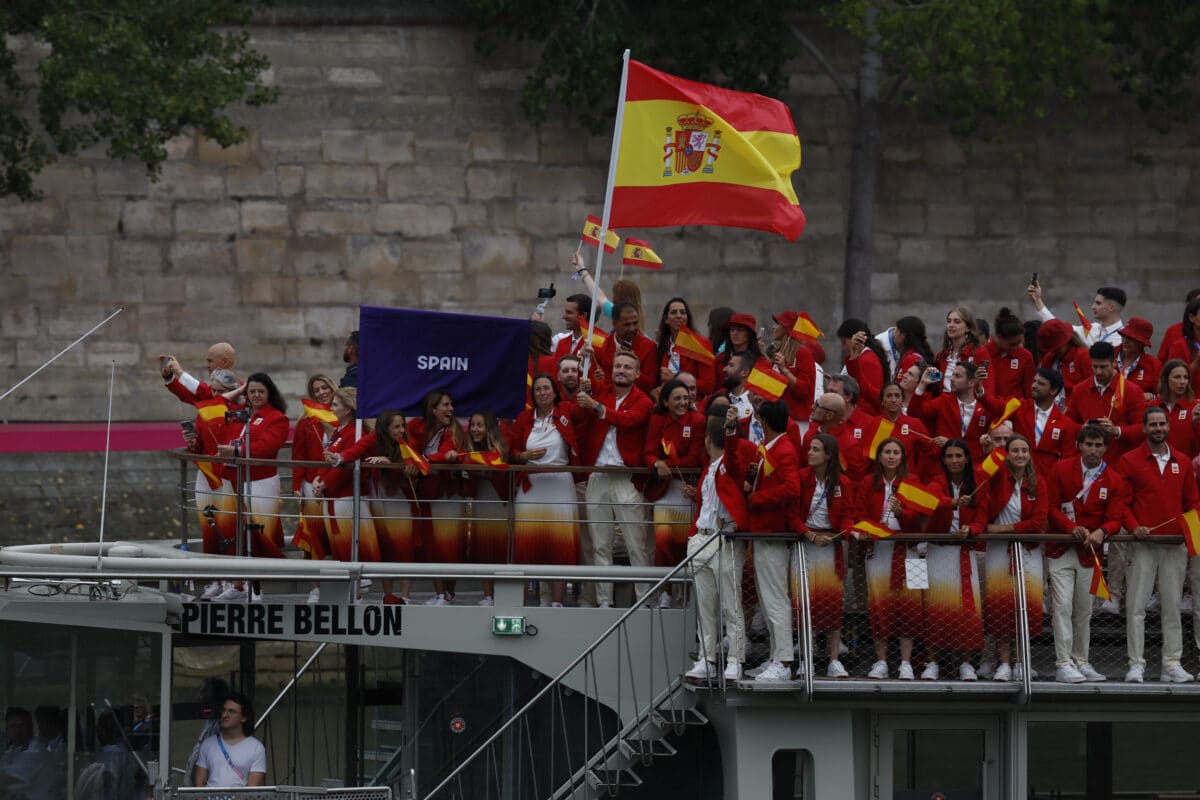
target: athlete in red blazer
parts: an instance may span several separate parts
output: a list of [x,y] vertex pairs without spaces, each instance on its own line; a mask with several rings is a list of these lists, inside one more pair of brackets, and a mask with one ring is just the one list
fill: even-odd
[[[1047,486],[1049,532],[1069,534],[1082,527],[1088,531],[1102,530],[1104,540],[1120,531],[1127,500],[1127,484],[1119,473],[1107,461],[1102,461],[1103,470],[1091,484],[1086,496],[1082,496],[1084,467],[1081,455],[1060,460],[1044,479]],[[1074,547],[1081,565],[1089,567],[1094,565],[1093,553],[1103,559],[1103,539],[1089,548],[1083,541],[1074,546],[1057,542],[1047,542],[1044,549],[1046,557],[1052,559],[1060,557]],[[1080,444],[1093,439],[1103,439],[1092,431],[1084,430],[1079,434]],[[1064,512],[1063,505],[1070,503],[1073,509],[1074,521]]]

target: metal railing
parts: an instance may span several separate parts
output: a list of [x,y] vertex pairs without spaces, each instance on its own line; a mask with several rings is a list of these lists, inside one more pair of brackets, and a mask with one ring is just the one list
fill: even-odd
[[346,788],[277,785],[277,786],[243,787],[169,787],[164,792],[164,797],[170,800],[241,800],[307,800],[321,798],[328,800],[392,800],[392,790],[385,786],[377,786]]

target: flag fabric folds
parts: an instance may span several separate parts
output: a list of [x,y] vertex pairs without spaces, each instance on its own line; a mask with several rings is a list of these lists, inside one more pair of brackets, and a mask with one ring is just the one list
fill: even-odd
[[499,451],[494,450],[490,451],[471,451],[466,453],[467,461],[471,463],[496,467],[506,467],[507,465],[502,455]]
[[674,455],[675,450],[673,442],[665,438],[661,440],[662,451],[666,456],[670,457]]
[[785,103],[756,94],[733,91],[663,73],[637,61],[629,61],[610,221],[614,228],[709,225],[749,228],[778,233],[793,241],[799,237],[806,221],[790,179],[801,164],[801,147],[791,115]]
[[764,358],[759,358],[749,375],[746,382],[747,387],[752,391],[772,401],[778,400],[787,388],[787,381],[780,373],[776,371],[768,360]]
[[208,484],[210,489],[215,490],[221,487],[223,482],[217,471],[222,467],[215,462],[198,460],[193,462],[205,478]]
[[1020,409],[1022,402],[1019,398],[1013,397],[1006,402],[1005,408],[1001,415],[991,423],[989,430],[994,430],[1009,419]]
[[801,311],[789,332],[791,338],[801,341],[810,341],[814,342],[818,339],[824,336],[824,332],[819,329],[806,312]]
[[1089,593],[1094,596],[1104,601],[1109,601],[1111,597],[1098,556],[1093,549],[1092,553],[1094,564]]
[[1081,307],[1077,302],[1073,302],[1073,306],[1081,325],[1086,333],[1091,327],[1091,322]]
[[1126,378],[1124,372],[1118,368],[1115,376],[1113,395],[1110,405],[1110,413],[1121,410],[1125,404],[1126,394]]
[[641,239],[627,238],[624,250],[623,264],[657,270],[662,270],[663,266],[662,260],[649,245],[649,243]]
[[419,472],[423,475],[430,475],[430,466],[425,457],[418,453],[405,441],[398,442],[400,454],[404,463],[416,466]]
[[984,476],[989,479],[997,473],[1006,461],[1007,454],[1001,450],[993,450],[987,457],[982,460],[979,469]]
[[764,477],[768,477],[775,471],[775,466],[770,459],[770,453],[765,446],[760,444],[758,447],[758,453],[762,462],[761,470]]
[[309,417],[315,417],[322,422],[331,425],[337,426],[337,417],[330,409],[328,405],[303,397],[301,401],[305,411],[305,415]]
[[[601,242],[602,220],[592,215],[588,215],[580,239],[598,248]],[[603,236],[605,253],[615,253],[620,237],[610,228]]]
[[715,355],[708,344],[686,326],[682,326],[675,336],[674,345],[676,350],[709,367],[715,363]]
[[1179,519],[1182,525],[1185,542],[1189,556],[1193,556],[1200,555],[1200,514],[1194,508],[1180,515]]
[[594,351],[598,351],[605,346],[608,336],[603,330],[590,328],[586,320],[581,316],[579,320],[580,329],[583,334],[588,337],[588,342]]
[[206,422],[211,422],[218,419],[223,419],[228,409],[227,403],[222,397],[194,403],[198,416]]
[[940,503],[939,497],[932,493],[915,481],[905,478],[899,485],[895,494],[905,501],[927,513],[931,513],[937,509]]
[[888,538],[893,535],[894,531],[870,521],[864,520],[855,523],[850,530],[864,534],[876,539]]
[[895,423],[881,417],[869,445],[868,456],[872,460],[876,459],[878,449],[887,438],[891,437],[895,429]]

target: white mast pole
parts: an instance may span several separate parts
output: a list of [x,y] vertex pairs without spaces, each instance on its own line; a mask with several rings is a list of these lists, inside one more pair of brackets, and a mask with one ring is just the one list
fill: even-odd
[[111,434],[112,411],[115,377],[115,367],[116,363],[114,358],[111,364],[105,445],[105,455],[102,487],[101,508],[99,528],[99,547],[97,557],[97,572],[101,571],[102,567],[106,509],[107,485],[108,476]]

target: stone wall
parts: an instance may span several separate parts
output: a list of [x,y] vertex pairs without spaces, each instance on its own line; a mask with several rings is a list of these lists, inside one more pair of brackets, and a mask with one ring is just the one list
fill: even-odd
[[[0,404],[0,418],[27,420],[103,419],[109,366],[116,360],[117,419],[172,419],[180,406],[156,385],[156,354],[171,351],[196,372],[208,343],[225,338],[238,345],[240,369],[267,369],[294,398],[310,371],[340,373],[341,343],[362,303],[519,316],[532,310],[536,288],[555,279],[562,298],[574,288],[565,266],[586,214],[600,212],[610,137],[588,135],[560,113],[536,129],[524,121],[517,102],[528,61],[513,55],[479,56],[469,27],[425,21],[409,25],[260,25],[253,40],[274,64],[269,79],[282,92],[277,106],[238,115],[252,130],[247,143],[225,151],[192,136],[174,141],[160,181],[152,184],[139,168],[94,155],[59,164],[41,175],[42,203],[0,205],[0,270],[5,278],[0,318],[0,386],[7,388],[117,307],[126,309],[112,324]],[[1179,316],[1184,291],[1200,281],[1196,258],[1200,223],[1200,126],[1186,126],[1166,136],[1152,133],[1115,100],[1107,123],[1070,136],[1018,135],[1002,145],[959,146],[937,123],[902,111],[890,115],[885,137],[878,218],[874,324],[880,327],[904,312],[922,314],[936,336],[947,307],[963,303],[990,318],[1002,303],[1030,313],[1022,293],[1030,271],[1039,271],[1051,305],[1066,313],[1073,298],[1086,307],[1097,284],[1116,283],[1131,291],[1130,313],[1149,317],[1159,330]],[[662,273],[637,273],[652,317],[672,294],[685,295],[702,319],[712,305],[728,304],[765,318],[780,307],[807,308],[828,331],[839,321],[850,149],[849,116],[832,83],[808,61],[799,60],[787,94],[804,146],[804,164],[795,181],[810,224],[798,243],[756,232],[714,229],[643,230],[668,264]],[[852,80],[853,50],[834,50]]]

